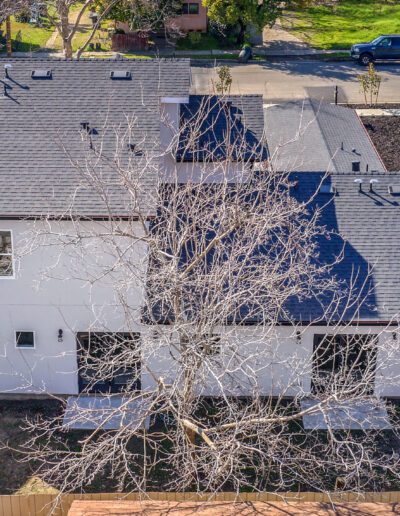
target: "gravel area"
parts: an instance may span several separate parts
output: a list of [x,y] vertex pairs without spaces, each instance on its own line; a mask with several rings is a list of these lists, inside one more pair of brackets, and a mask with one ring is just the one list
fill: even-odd
[[371,117],[362,117],[362,120],[376,148],[388,171],[392,172],[396,171],[400,171],[400,117],[396,116],[375,116]]

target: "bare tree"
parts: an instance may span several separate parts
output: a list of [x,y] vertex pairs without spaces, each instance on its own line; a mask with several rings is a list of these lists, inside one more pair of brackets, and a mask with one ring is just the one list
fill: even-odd
[[[89,9],[96,5],[96,0],[86,0],[82,3],[79,3],[75,0],[46,0],[47,8],[47,15],[52,23],[56,28],[62,40],[64,52],[66,58],[73,58],[73,53],[72,40],[77,33],[83,16]],[[89,33],[87,38],[83,45],[77,50],[76,57],[79,59],[82,54],[92,40],[100,26],[102,21],[110,11],[120,0],[109,0],[103,7],[102,12],[98,14],[97,19]],[[71,16],[75,7],[76,12],[73,21]]]
[[[390,326],[358,336],[351,327],[370,292],[368,276],[361,278],[362,288],[356,287],[360,275],[355,269],[350,282],[343,281],[333,272],[344,256],[340,250],[328,263],[319,259],[319,242],[338,237],[320,222],[325,207],[314,203],[320,184],[305,198],[298,198],[298,180],[293,174],[274,171],[260,142],[249,144],[239,119],[227,116],[230,104],[227,98],[206,97],[196,117],[177,129],[166,114],[162,121],[172,137],[160,148],[145,141],[133,117],[125,131],[113,127],[117,142],[111,154],[101,138],[82,133],[85,160],[69,156],[83,183],[97,192],[109,213],[108,221],[75,218],[72,206],[70,222],[45,218],[32,224],[24,252],[55,248],[55,266],[44,270],[44,278],[85,281],[94,287],[106,283],[114,288],[114,298],[100,309],[92,300],[97,321],[109,310],[121,319],[119,334],[111,327],[94,328],[81,347],[79,373],[84,380],[83,395],[107,379],[121,378],[119,393],[123,401],[77,443],[68,440],[68,427],[96,418],[92,411],[76,407],[66,423],[62,418],[30,422],[31,438],[24,451],[27,460],[34,460],[40,475],[64,491],[78,490],[103,474],[115,479],[121,490],[151,490],[162,475],[164,490],[193,490],[211,492],[246,489],[283,491],[297,488],[321,490],[337,489],[358,491],[384,485],[383,476],[399,479],[398,454],[381,445],[386,433],[361,426],[358,432],[336,430],[332,418],[332,407],[337,406],[349,421],[356,419],[353,406],[372,402],[378,410],[366,413],[366,421],[385,422],[382,400],[371,396],[371,386],[379,376],[392,385],[398,385],[398,343]],[[314,324],[330,326],[314,347],[317,369],[302,339]],[[316,303],[320,310],[301,324],[293,314],[293,305]],[[114,214],[110,178],[121,190],[127,208],[124,216]],[[213,101],[218,103],[219,115],[229,119],[228,129],[221,137],[216,119],[205,129]],[[327,427],[321,433],[304,429],[304,417],[318,417]],[[106,430],[113,417],[125,422],[116,429]],[[68,264],[68,272],[58,269],[60,258]],[[397,437],[395,418],[392,434]],[[310,378],[315,388],[310,395]]]
[[[66,58],[73,58],[72,40],[79,30],[82,18],[87,11],[97,5],[97,0],[85,0],[83,3],[76,0],[45,0],[41,3],[41,7],[46,9],[46,15],[50,22],[57,30],[62,40],[64,53]],[[79,48],[76,55],[78,59],[82,54],[92,40],[104,19],[110,11],[121,0],[110,0],[102,4],[101,12],[98,13],[97,20],[89,32],[86,40],[83,45]],[[19,0],[15,1],[5,0],[0,4],[0,20],[4,19],[25,9],[30,9],[33,4],[32,0]]]

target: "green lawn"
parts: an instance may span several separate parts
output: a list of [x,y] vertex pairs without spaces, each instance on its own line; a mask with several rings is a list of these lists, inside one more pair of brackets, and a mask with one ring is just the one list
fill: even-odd
[[335,6],[317,6],[306,8],[296,11],[283,19],[283,26],[288,29],[295,35],[312,46],[323,49],[345,49],[355,43],[370,41],[381,34],[400,33],[400,2],[396,0],[390,0],[386,2],[374,0],[339,0]]
[[[16,50],[26,52],[37,50],[46,47],[46,43],[53,33],[53,29],[42,27],[37,27],[33,24],[16,22],[14,18],[11,18],[11,24],[13,45],[13,49]],[[20,33],[21,39],[19,43],[16,41],[17,33]],[[3,24],[1,28],[3,29],[3,34],[5,31],[5,24]]]

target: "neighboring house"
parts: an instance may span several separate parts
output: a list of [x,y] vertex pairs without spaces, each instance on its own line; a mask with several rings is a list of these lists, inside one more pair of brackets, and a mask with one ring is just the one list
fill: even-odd
[[207,10],[203,5],[201,0],[194,0],[182,3],[182,15],[174,19],[172,23],[180,30],[183,32],[206,32],[208,27],[208,23]]
[[[208,27],[207,9],[202,4],[201,0],[193,0],[191,1],[182,3],[182,13],[180,16],[173,18],[169,21],[169,27],[174,30],[185,33],[192,32],[206,32]],[[127,34],[131,30],[128,23],[121,22],[117,22],[117,28],[124,30]]]
[[[398,175],[387,173],[359,119],[351,109],[300,101],[266,108],[265,127],[262,95],[220,97],[189,95],[190,71],[189,60],[75,62],[44,60],[13,60],[4,96],[0,100],[0,181],[2,192],[0,200],[0,393],[35,393],[76,394],[85,388],[84,379],[78,375],[78,345],[88,346],[88,331],[123,336],[127,332],[139,335],[146,327],[141,312],[143,293],[138,287],[128,291],[130,308],[138,316],[128,329],[112,284],[112,277],[96,285],[82,280],[80,256],[68,255],[57,237],[54,246],[32,242],[24,254],[26,234],[39,218],[55,219],[52,232],[73,233],[74,219],[86,219],[87,231],[104,230],[110,218],[123,228],[124,220],[131,217],[135,209],[122,182],[102,166],[83,160],[81,143],[95,149],[100,144],[113,160],[116,142],[141,170],[141,150],[157,156],[159,148],[169,148],[174,129],[196,122],[204,104],[209,115],[201,129],[203,140],[192,147],[190,153],[182,150],[186,133],[155,170],[141,177],[141,196],[137,201],[150,220],[156,214],[150,198],[158,172],[168,181],[172,167],[178,167],[179,182],[204,180],[219,181],[212,175],[213,163],[204,162],[203,147],[218,145],[217,161],[223,157],[228,118],[231,135],[248,143],[250,163],[252,150],[263,159],[270,159],[276,171],[291,169],[294,183],[293,196],[300,201],[313,197],[312,208],[321,208],[321,224],[343,236],[319,241],[322,262],[328,262],[344,246],[344,255],[334,272],[345,282],[356,280],[353,286],[364,301],[357,310],[341,307],[343,319],[326,318],[321,310],[321,300],[291,301],[285,308],[290,317],[279,321],[272,357],[257,351],[257,319],[248,326],[238,326],[236,334],[244,354],[247,348],[257,363],[248,363],[254,372],[268,360],[258,379],[262,395],[296,395],[295,380],[301,380],[303,391],[312,392],[316,380],[312,373],[298,379],[287,356],[312,364],[314,347],[325,334],[360,336],[361,340],[378,334],[384,350],[385,339],[395,339],[390,330],[400,311],[400,282],[398,256],[400,238],[399,205],[391,191],[399,189]],[[85,256],[93,276],[109,254],[106,242],[88,244]],[[370,390],[380,396],[400,396],[400,387],[385,383],[385,376],[381,370]],[[174,372],[169,348],[158,357],[153,369],[167,379]],[[251,395],[253,388],[230,374],[225,389],[235,395]],[[139,243],[129,250],[133,264],[139,268],[146,261],[147,249]],[[115,129],[123,133],[129,123],[136,129],[137,141],[115,141]],[[155,379],[143,374],[136,388],[146,390],[153,386]],[[95,174],[108,178],[107,193],[96,187]],[[220,386],[211,380],[202,394],[218,395]],[[119,392],[114,381],[106,381],[102,392]],[[231,161],[232,181],[240,168],[233,155]],[[51,276],[40,282],[43,269],[50,269]],[[294,334],[294,323],[305,330]],[[133,218],[136,231],[142,226]],[[385,357],[377,356],[377,365]]]

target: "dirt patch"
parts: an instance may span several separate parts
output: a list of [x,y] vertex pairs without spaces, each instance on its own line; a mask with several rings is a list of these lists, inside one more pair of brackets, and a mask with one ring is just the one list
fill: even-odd
[[61,408],[61,404],[51,400],[30,400],[22,401],[0,400],[0,494],[11,494],[17,491],[27,484],[32,483],[33,465],[22,461],[23,457],[15,450],[24,445],[29,437],[23,427],[27,418],[31,419],[40,415],[45,416],[53,417],[58,414]]
[[400,139],[400,117],[394,116],[380,116],[376,117],[362,117],[362,121],[388,171],[400,171],[400,149],[399,145]]

